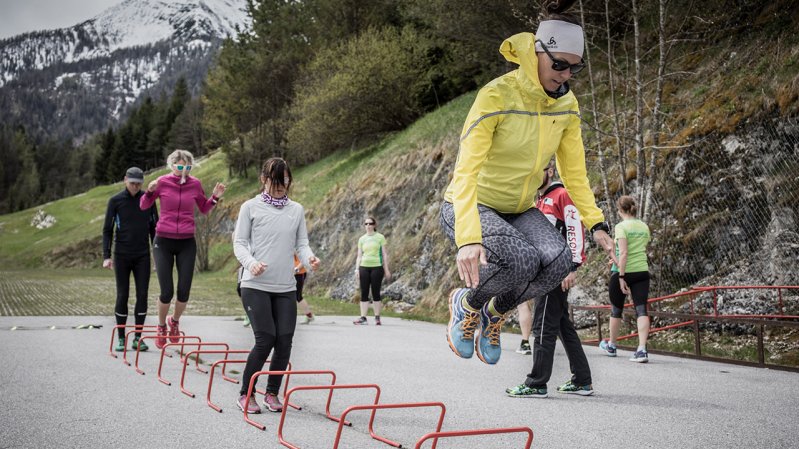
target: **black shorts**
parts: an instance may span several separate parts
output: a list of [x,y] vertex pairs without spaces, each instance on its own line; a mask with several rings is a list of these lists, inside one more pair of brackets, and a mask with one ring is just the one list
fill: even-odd
[[[625,273],[625,280],[630,290],[634,306],[646,306],[649,292],[650,276],[648,271],[641,272]],[[614,271],[610,278],[608,286],[610,301],[613,306],[619,309],[623,309],[626,297],[619,285],[619,273]]]

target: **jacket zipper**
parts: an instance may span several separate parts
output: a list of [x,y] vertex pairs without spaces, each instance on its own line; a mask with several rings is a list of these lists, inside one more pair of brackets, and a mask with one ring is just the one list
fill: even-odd
[[179,184],[179,201],[177,213],[176,224],[176,235],[179,235],[179,227],[180,215],[182,203],[182,184]]

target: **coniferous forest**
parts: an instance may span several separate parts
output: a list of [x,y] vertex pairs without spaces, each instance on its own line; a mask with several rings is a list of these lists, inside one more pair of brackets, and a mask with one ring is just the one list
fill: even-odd
[[[250,0],[246,9],[253,27],[222,43],[199,92],[190,92],[183,80],[172,91],[140,99],[119,123],[107,122],[91,136],[46,135],[40,126],[3,118],[0,128],[0,214],[82,191],[96,184],[120,180],[126,166],[137,165],[146,170],[162,165],[165,154],[179,146],[200,155],[219,148],[225,153],[231,174],[246,177],[269,155],[283,156],[296,166],[309,163],[341,149],[364,147],[388,133],[403,129],[424,114],[512,69],[496,52],[503,39],[517,32],[534,31],[541,1],[507,0],[498,3],[481,0]],[[689,0],[628,1],[576,0],[572,9],[586,24],[588,70],[572,81],[581,103],[589,157],[602,178],[597,196],[608,202],[614,192],[626,192],[628,183],[634,182],[644,210],[648,212],[655,164],[659,149],[676,146],[723,126],[734,127],[759,111],[747,105],[755,90],[729,87],[738,94],[726,104],[700,111],[688,106],[701,96],[679,98],[704,70],[708,74],[700,81],[710,83],[723,72],[701,65],[736,32],[758,32],[789,48],[791,37],[783,34],[794,23],[787,0],[764,4],[751,0],[699,3]],[[795,87],[764,107],[788,115],[795,106]],[[753,81],[759,91],[779,91],[780,72],[766,82]],[[727,76],[719,82],[748,82],[746,77]],[[88,119],[75,116],[75,124]]]

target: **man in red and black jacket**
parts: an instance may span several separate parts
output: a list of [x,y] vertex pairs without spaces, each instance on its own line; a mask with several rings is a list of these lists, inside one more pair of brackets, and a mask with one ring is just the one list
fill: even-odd
[[546,397],[547,383],[551,377],[556,340],[560,337],[569,359],[572,376],[569,381],[558,387],[557,392],[577,394],[585,396],[593,394],[592,382],[590,370],[582,345],[574,326],[569,317],[567,297],[569,289],[575,284],[576,271],[585,260],[584,243],[584,232],[579,213],[562,182],[554,181],[556,174],[554,164],[550,163],[546,169],[543,183],[539,188],[539,196],[536,206],[562,234],[572,252],[572,270],[560,285],[542,297],[535,299],[532,328],[532,340],[533,366],[525,381],[526,385],[540,392],[532,397]]

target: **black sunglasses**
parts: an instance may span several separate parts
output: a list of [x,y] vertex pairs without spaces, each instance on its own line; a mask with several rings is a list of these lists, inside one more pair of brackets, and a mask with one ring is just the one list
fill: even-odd
[[544,51],[552,61],[552,69],[556,71],[564,71],[568,69],[570,70],[572,75],[575,75],[581,71],[585,68],[585,63],[582,57],[580,62],[575,64],[571,64],[567,61],[563,59],[559,59],[554,57],[549,51],[545,45],[541,40],[536,40],[537,43],[539,43]]
[[364,225],[370,225],[374,226],[376,224],[372,222],[365,222]]

